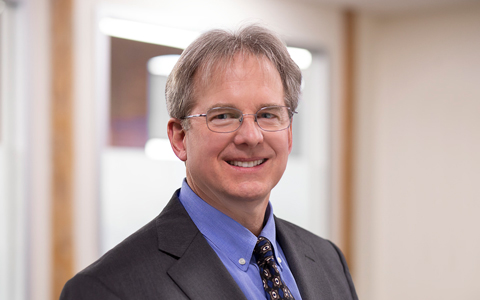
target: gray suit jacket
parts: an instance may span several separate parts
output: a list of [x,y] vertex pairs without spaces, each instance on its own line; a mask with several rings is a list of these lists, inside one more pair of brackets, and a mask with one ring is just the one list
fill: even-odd
[[[208,300],[245,299],[244,295],[221,261],[192,221],[175,194],[159,216],[108,252],[98,260],[67,282],[60,297],[61,300],[85,299],[92,300],[98,299],[104,300],[133,299],[138,300],[161,299],[197,299]],[[311,233],[283,220],[275,218],[277,238],[284,252],[303,299],[340,300],[358,299],[354,287],[345,259],[337,247],[330,242],[316,236]]]

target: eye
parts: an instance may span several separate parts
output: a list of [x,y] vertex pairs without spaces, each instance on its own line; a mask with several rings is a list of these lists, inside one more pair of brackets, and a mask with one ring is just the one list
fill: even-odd
[[207,117],[209,122],[219,122],[232,121],[240,118],[241,116],[241,112],[228,108],[217,108],[210,110]]
[[227,119],[231,117],[231,116],[228,115],[230,114],[224,113],[223,114],[219,114],[214,116],[215,119],[220,119],[218,120]]
[[212,115],[211,119],[214,120],[212,119],[220,120],[233,119],[239,117],[233,112],[221,112],[213,114]]
[[260,113],[257,117],[259,118],[268,119],[278,118],[278,116],[270,112],[264,112]]

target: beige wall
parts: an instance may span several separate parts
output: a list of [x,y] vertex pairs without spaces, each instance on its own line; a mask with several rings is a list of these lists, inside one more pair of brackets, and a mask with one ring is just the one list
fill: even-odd
[[447,10],[413,13],[382,18],[363,15],[358,19],[356,134],[356,158],[355,189],[356,201],[354,278],[361,298],[374,300],[387,299],[480,299],[480,233],[480,187],[480,4]]

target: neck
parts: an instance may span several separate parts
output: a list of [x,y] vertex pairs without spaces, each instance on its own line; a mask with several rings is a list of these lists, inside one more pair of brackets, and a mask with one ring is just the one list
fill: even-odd
[[221,194],[212,192],[211,190],[199,188],[194,181],[189,180],[187,173],[187,181],[190,188],[203,200],[210,205],[231,218],[246,228],[256,236],[258,237],[264,227],[265,215],[269,200],[270,193],[257,198],[241,197],[232,197],[232,195]]
[[268,198],[262,201],[246,201],[204,198],[199,195],[204,201],[239,223],[246,228],[256,236],[259,236],[264,226],[266,209],[268,205]]
[[240,203],[239,207],[234,207],[230,206],[226,207],[219,207],[214,204],[207,202],[211,205],[236,221],[246,228],[256,236],[258,237],[263,229],[265,222],[265,217],[266,211],[268,204],[268,199],[262,202],[257,205],[245,205],[245,203]]

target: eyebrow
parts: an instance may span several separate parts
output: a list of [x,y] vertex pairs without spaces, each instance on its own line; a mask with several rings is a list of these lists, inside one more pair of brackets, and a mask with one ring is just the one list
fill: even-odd
[[[207,108],[207,111],[213,108],[219,107],[234,108],[240,110],[236,104],[232,103],[225,103],[219,102],[212,105]],[[262,108],[272,106],[285,106],[287,105],[282,105],[271,103],[260,103],[262,104],[258,105],[257,111]]]
[[217,102],[219,103],[215,103],[208,107],[207,110],[209,110],[213,108],[219,107],[223,107],[234,108],[238,109],[238,108],[235,104],[229,103],[225,103]]

